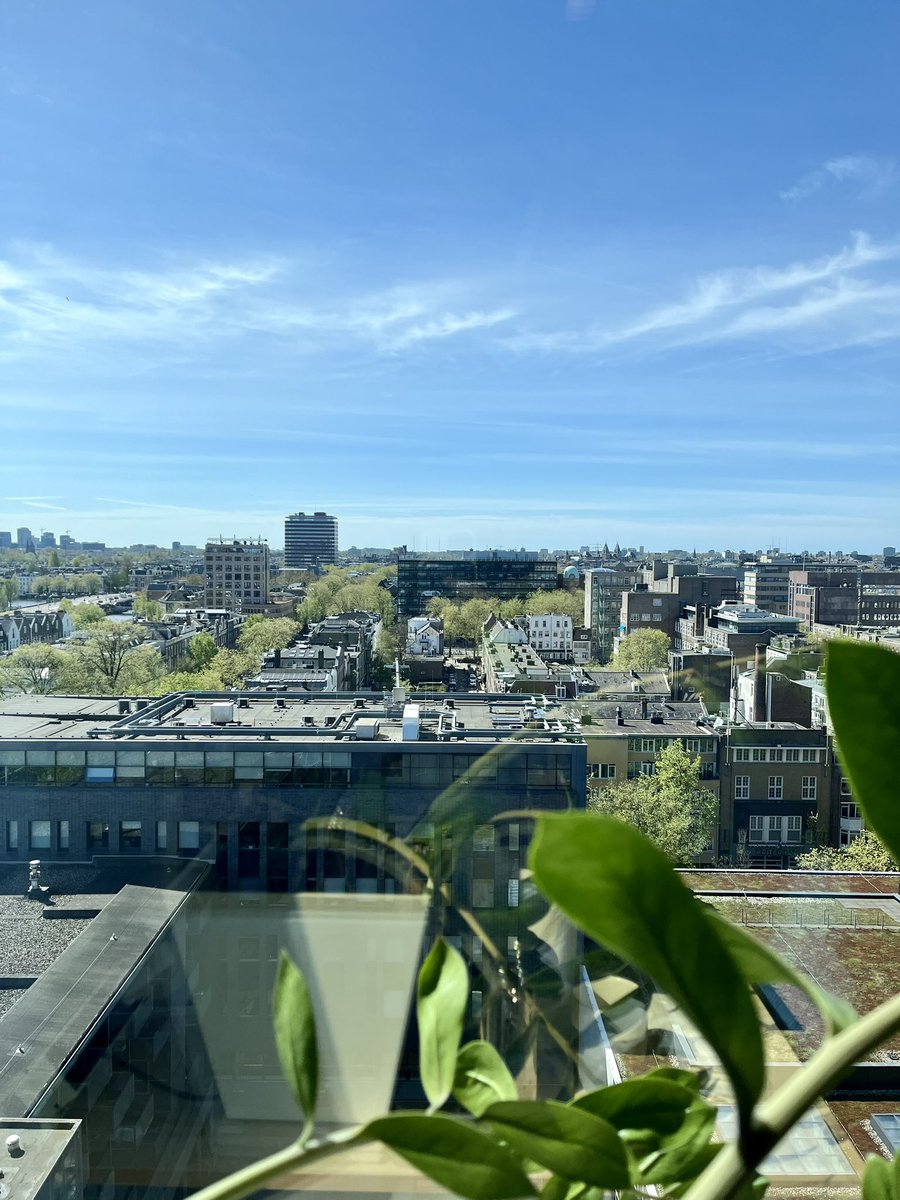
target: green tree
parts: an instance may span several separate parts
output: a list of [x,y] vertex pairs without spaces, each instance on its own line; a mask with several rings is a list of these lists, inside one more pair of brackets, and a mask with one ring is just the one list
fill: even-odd
[[638,829],[648,837],[677,865],[690,865],[707,846],[716,827],[719,801],[700,781],[700,760],[687,753],[681,740],[675,739],[656,757],[655,773],[612,784],[591,793],[590,806],[594,811],[614,817]]
[[208,671],[213,673],[218,680],[217,688],[240,686],[246,678],[255,672],[259,664],[259,656],[249,654],[239,650],[231,650],[222,648],[218,650],[217,654],[208,667]]
[[639,629],[621,639],[612,665],[621,670],[647,671],[665,669],[668,664],[668,653],[672,641],[662,630],[646,629]]
[[0,692],[7,691],[46,693],[56,690],[60,671],[65,660],[65,653],[48,645],[37,643],[20,647],[4,658],[0,660]]
[[797,856],[797,866],[804,870],[866,872],[890,872],[898,870],[898,865],[874,833],[867,829],[847,845],[839,847],[819,846]]
[[72,650],[65,652],[56,690],[76,694],[112,695],[138,692],[161,677],[165,672],[159,653],[154,647],[143,645],[143,631],[129,623],[105,621],[91,626],[84,641]]
[[60,565],[60,558],[57,550],[53,549],[49,556],[48,563],[48,567],[53,570],[59,569]]
[[107,620],[106,614],[100,606],[89,603],[81,603],[73,604],[69,603],[65,606],[70,613],[73,625],[77,630],[88,629]]
[[551,591],[539,590],[530,594],[525,601],[525,612],[529,615],[555,614],[568,615],[572,620],[574,625],[582,625],[584,620],[584,589],[557,589]]
[[526,616],[526,609],[525,602],[517,597],[500,602],[493,610],[497,616],[505,620],[510,620]]
[[200,671],[209,666],[218,653],[218,648],[214,638],[207,632],[201,632],[191,639],[188,645],[188,657],[194,671]]
[[107,573],[107,580],[109,588],[114,591],[122,591],[127,588],[128,584],[129,574],[134,561],[132,557],[126,555],[119,559],[113,567]]
[[298,635],[301,629],[296,622],[288,618],[269,618],[257,623],[247,623],[241,630],[238,641],[241,650],[258,658],[270,650],[286,648]]
[[132,610],[135,616],[148,621],[157,621],[161,619],[163,615],[162,605],[157,601],[149,598],[148,593],[144,592],[136,595],[132,605]]
[[459,636],[478,644],[481,638],[483,625],[492,611],[492,605],[489,599],[473,598],[464,602],[459,611]]

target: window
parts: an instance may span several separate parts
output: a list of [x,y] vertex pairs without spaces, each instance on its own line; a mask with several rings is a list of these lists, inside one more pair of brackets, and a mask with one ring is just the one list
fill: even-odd
[[520,849],[520,826],[518,822],[513,822],[508,825],[508,848],[510,852],[518,852]]
[[819,749],[802,749],[802,760],[804,763],[815,762],[819,761]]
[[178,849],[181,851],[198,851],[200,844],[199,821],[178,821]]
[[121,850],[139,850],[141,847],[141,822],[133,820],[124,820],[120,822],[119,833],[119,844]]
[[86,832],[86,845],[88,850],[108,849],[109,841],[109,826],[105,821],[87,821]]
[[852,791],[850,781],[846,778],[842,776],[840,782],[840,796],[852,796]]
[[752,761],[760,762],[767,760],[767,750],[764,748],[754,747],[751,751],[751,757]]
[[750,760],[750,755],[749,748],[745,747],[735,747],[733,751],[733,761],[738,762],[745,762]]
[[785,817],[786,827],[784,841],[791,843],[800,843],[802,835],[802,817],[798,815]]
[[112,783],[115,779],[115,766],[97,765],[88,765],[86,769],[85,778],[86,782],[91,783]]
[[801,796],[803,800],[810,801],[815,801],[817,793],[817,780],[815,776],[802,776]]
[[800,761],[800,750],[793,748],[789,748],[785,750],[784,760],[788,762],[796,762]]
[[165,851],[168,845],[167,824],[163,819],[156,822],[156,849],[159,851]]
[[517,908],[519,904],[519,882],[518,878],[508,879],[508,888],[507,903],[509,908]]
[[770,776],[768,779],[768,800],[779,800],[783,799],[783,776]]
[[475,828],[473,835],[473,851],[477,852],[488,853],[493,852],[495,847],[495,826],[491,825],[480,825]]
[[640,761],[638,762],[629,762],[628,767],[628,779],[636,778],[642,775],[654,775],[657,767],[654,761]]
[[749,840],[752,842],[759,842],[763,840],[763,819],[762,815],[751,815],[749,819]]
[[612,763],[603,763],[599,765],[599,779],[614,780],[616,777],[616,764]]
[[842,802],[841,807],[841,820],[855,820],[860,819],[860,814],[858,806],[855,802]]
[[473,908],[492,908],[494,905],[494,883],[492,879],[474,879],[472,885],[472,900]]
[[778,842],[781,840],[782,818],[779,816],[769,816],[767,819],[767,840],[771,842]]
[[737,800],[746,800],[750,798],[750,777],[745,775],[735,776],[735,783],[734,798]]
[[48,820],[34,820],[30,822],[30,848],[34,850],[43,849],[50,849],[51,843],[51,822]]

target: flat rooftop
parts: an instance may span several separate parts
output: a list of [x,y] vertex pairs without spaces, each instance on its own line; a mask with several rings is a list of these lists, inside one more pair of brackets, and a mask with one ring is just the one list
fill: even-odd
[[330,740],[340,744],[373,741],[373,722],[377,722],[377,742],[404,742],[403,708],[410,699],[419,706],[419,742],[483,740],[488,736],[534,741],[580,739],[572,716],[547,714],[544,697],[524,695],[416,695],[395,699],[369,693],[309,693],[282,687],[278,691],[210,694],[173,694],[148,701],[130,701],[128,713],[119,710],[127,701],[51,696],[13,696],[0,701],[0,740],[83,740],[127,742],[135,739],[166,738],[188,741],[222,737],[231,741]]

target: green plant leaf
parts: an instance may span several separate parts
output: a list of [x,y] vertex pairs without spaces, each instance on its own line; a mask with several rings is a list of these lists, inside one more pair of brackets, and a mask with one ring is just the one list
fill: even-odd
[[827,648],[826,689],[829,709],[844,768],[851,782],[854,797],[861,806],[867,825],[874,831],[896,862],[900,863],[900,807],[896,800],[896,767],[900,757],[900,721],[896,713],[897,698],[900,693],[900,655],[873,644],[834,641]]
[[535,1195],[535,1190],[523,1168],[511,1151],[473,1124],[441,1114],[414,1114],[398,1113],[369,1122],[362,1135],[382,1142],[439,1185],[471,1200],[509,1200]]
[[469,973],[463,958],[442,939],[437,939],[419,971],[417,987],[417,1015],[420,1049],[420,1074],[424,1090],[431,1106],[439,1108],[450,1095],[454,1082],[457,1053],[462,1034],[469,993]]
[[681,1068],[671,1067],[660,1067],[648,1072],[639,1078],[646,1080],[662,1080],[677,1083],[699,1095],[709,1078],[709,1072],[704,1069],[693,1071]]
[[604,1118],[619,1131],[635,1164],[636,1180],[642,1184],[676,1182],[687,1178],[697,1155],[708,1143],[716,1122],[716,1109],[701,1099],[693,1089],[669,1080],[641,1077],[592,1092],[578,1098],[573,1105]]
[[732,1083],[743,1125],[748,1122],[754,1103],[761,1093],[764,1073],[761,1036],[749,988],[706,909],[682,883],[663,854],[638,831],[614,819],[591,814],[571,813],[544,815],[538,823],[530,852],[530,866],[539,889],[590,936],[617,952],[652,978],[686,1013],[715,1050]]
[[822,1014],[830,1036],[841,1031],[858,1018],[852,1005],[819,987],[810,979],[796,971],[776,954],[747,931],[731,923],[708,905],[710,914],[719,928],[719,932],[741,969],[747,982],[752,985],[785,983],[798,987],[812,1000]]
[[719,1150],[721,1144],[711,1145],[710,1140],[716,1125],[717,1109],[699,1097],[695,1097],[680,1128],[672,1134],[663,1137],[657,1152],[639,1164],[641,1182],[645,1184],[667,1184],[692,1179],[704,1169]]
[[900,1158],[896,1157],[891,1161],[876,1155],[869,1155],[866,1159],[863,1179],[862,1200],[900,1200]]
[[609,1123],[584,1111],[551,1101],[521,1101],[493,1104],[482,1116],[513,1149],[564,1178],[608,1188],[627,1187],[630,1178],[627,1154],[616,1131]]
[[596,1090],[581,1096],[572,1102],[572,1106],[602,1118],[619,1130],[648,1131],[660,1137],[674,1133],[681,1127],[688,1110],[697,1098],[695,1092],[675,1082],[640,1077]]
[[303,975],[286,953],[281,951],[274,990],[274,1027],[277,1049],[283,1073],[307,1121],[311,1122],[314,1118],[318,1089],[318,1052],[314,1014],[309,990]]
[[461,1048],[458,1054],[452,1094],[459,1103],[476,1117],[481,1116],[487,1107],[498,1101],[515,1101],[518,1097],[515,1082],[500,1055],[492,1045],[483,1041],[472,1041]]
[[[666,1199],[679,1197],[689,1193],[695,1180],[709,1165],[717,1155],[725,1149],[725,1143],[707,1143],[698,1149],[691,1148],[691,1157],[682,1164],[680,1178],[676,1181],[666,1183],[665,1192]],[[642,1180],[647,1178],[642,1175]]]

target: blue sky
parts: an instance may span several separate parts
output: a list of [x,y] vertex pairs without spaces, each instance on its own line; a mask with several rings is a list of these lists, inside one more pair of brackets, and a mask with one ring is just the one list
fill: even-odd
[[280,546],[285,513],[323,507],[341,519],[341,544],[558,547],[599,544],[874,549],[900,541],[900,150],[899,9],[894,0],[677,0],[269,0],[260,6],[223,0],[32,2],[0,7],[0,530],[26,525],[119,544],[262,534]]

